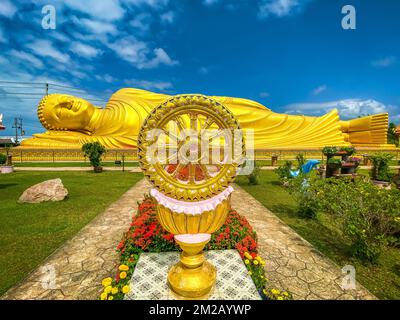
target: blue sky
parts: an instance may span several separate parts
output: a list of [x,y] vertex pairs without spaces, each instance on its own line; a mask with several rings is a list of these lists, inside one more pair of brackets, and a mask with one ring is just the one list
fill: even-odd
[[[277,112],[298,113],[310,115],[321,115],[333,108],[338,108],[343,118],[351,118],[370,113],[389,112],[393,121],[400,122],[400,2],[395,0],[241,0],[125,0],[14,1],[0,0],[0,80],[42,83],[46,82],[78,88],[83,92],[52,86],[50,92],[64,92],[99,100],[95,103],[102,106],[111,93],[122,87],[136,87],[169,94],[194,93],[243,97],[255,100]],[[44,86],[27,84],[22,88],[12,88],[12,84],[0,83],[0,113],[4,114],[3,122],[8,128],[3,134],[12,135],[11,122],[15,116],[22,115],[28,135],[43,130],[36,118],[36,106]],[[356,8],[357,30],[344,30],[341,25],[343,5],[352,4]],[[57,17],[56,31],[42,29],[42,7],[48,4],[55,5]],[[32,97],[21,93],[36,93]]]

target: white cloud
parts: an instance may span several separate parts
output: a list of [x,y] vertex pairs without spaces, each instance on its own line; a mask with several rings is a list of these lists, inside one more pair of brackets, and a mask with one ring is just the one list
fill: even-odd
[[175,13],[172,11],[167,11],[169,12],[164,12],[166,13],[161,14],[160,18],[163,23],[173,23],[175,19]]
[[211,6],[216,4],[220,2],[220,0],[203,0],[203,4],[207,6]]
[[153,58],[148,61],[141,64],[141,67],[145,69],[149,69],[159,67],[157,66],[162,65],[173,66],[178,64],[178,61],[176,61],[170,58],[168,54],[161,48],[157,48],[152,52],[156,55]]
[[151,15],[147,13],[141,13],[137,15],[130,23],[131,26],[142,31],[148,31],[150,27],[150,25],[152,21]]
[[386,105],[382,103],[372,99],[362,100],[364,99],[344,99],[346,100],[341,100],[323,103],[297,103],[288,105],[283,108],[288,113],[304,114],[315,115],[321,115],[335,108],[338,110],[342,118],[347,119],[351,119],[370,114],[385,113],[395,109],[396,107],[392,105]]
[[95,78],[100,81],[105,81],[103,82],[111,83],[115,81],[116,81],[116,79],[110,75],[109,74],[106,74],[102,75],[96,75]]
[[98,49],[88,45],[84,44],[80,42],[73,42],[71,45],[71,46],[70,50],[79,56],[82,56],[88,58],[93,58],[101,54],[103,52],[102,51]]
[[43,65],[42,61],[33,55],[29,53],[22,51],[12,50],[11,49],[10,54],[13,58],[16,58],[23,61],[23,62],[27,62],[28,64],[32,65],[37,68],[43,68],[44,65]]
[[259,15],[262,19],[273,15],[279,17],[284,17],[296,12],[311,0],[261,0],[259,8]]
[[10,63],[9,60],[4,57],[0,56],[0,64],[6,64]]
[[8,41],[4,35],[4,34],[1,28],[0,29],[0,43],[6,43]]
[[323,84],[325,85],[321,85],[314,89],[312,92],[313,95],[318,95],[327,90],[327,85]]
[[53,46],[51,42],[47,40],[36,40],[33,42],[28,44],[27,47],[31,49],[35,54],[44,57],[48,57],[53,59],[60,63],[65,64],[69,62],[70,61],[70,57],[66,54],[61,52],[55,48]]
[[132,79],[130,80],[125,80],[124,82],[128,85],[134,86],[148,90],[154,90],[154,89],[162,91],[168,89],[172,88],[172,86],[173,86],[171,82],[157,81],[152,81],[142,80]]
[[124,16],[125,12],[118,0],[84,0],[86,1],[78,0],[69,0],[64,2],[65,5],[73,9],[87,14],[97,19],[110,21],[112,20],[116,20],[120,19]]
[[203,75],[207,75],[209,73],[209,69],[206,67],[203,66],[199,68],[199,73]]
[[76,20],[78,21],[92,32],[96,34],[107,34],[107,33],[111,34],[115,34],[118,32],[116,27],[114,24],[96,20],[88,19],[79,19],[81,20]]
[[13,17],[17,10],[17,8],[8,0],[1,0],[0,3],[0,15],[4,16],[8,18],[12,18]]
[[168,5],[169,1],[170,0],[125,0],[126,3],[129,3],[136,6],[140,6],[145,5],[155,8],[162,8]]
[[258,95],[262,98],[266,98],[270,96],[271,95],[267,92],[262,92]]
[[397,62],[397,58],[393,56],[390,56],[382,58],[372,61],[371,64],[373,66],[379,68],[383,68],[388,67],[396,63]]
[[138,40],[134,36],[130,36],[125,38],[120,39],[113,43],[107,45],[118,55],[125,60],[131,63],[139,69],[149,69],[158,67],[159,65],[163,65],[172,66],[178,64],[178,62],[171,59],[167,53],[161,48],[157,48],[151,51],[146,43],[142,41]]

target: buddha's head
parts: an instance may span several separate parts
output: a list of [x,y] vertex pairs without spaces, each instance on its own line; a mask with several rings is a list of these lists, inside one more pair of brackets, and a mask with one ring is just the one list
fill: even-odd
[[40,121],[45,128],[49,130],[85,130],[89,123],[95,111],[95,107],[86,100],[69,95],[59,94],[51,94],[44,97],[39,104],[38,109],[38,116]]

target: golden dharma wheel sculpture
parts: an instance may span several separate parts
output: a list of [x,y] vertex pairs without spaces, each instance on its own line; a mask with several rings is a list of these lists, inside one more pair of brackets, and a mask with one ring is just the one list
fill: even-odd
[[207,297],[215,283],[217,273],[215,267],[204,259],[203,249],[210,240],[211,234],[221,228],[230,209],[230,197],[233,189],[229,184],[234,180],[237,170],[245,155],[245,146],[238,122],[230,111],[220,103],[208,97],[200,95],[181,95],[168,100],[154,109],[145,120],[140,130],[138,138],[138,155],[141,168],[155,188],[150,191],[157,204],[157,217],[163,228],[174,234],[176,242],[181,248],[180,262],[171,268],[168,275],[168,282],[171,288],[179,297],[193,299]]

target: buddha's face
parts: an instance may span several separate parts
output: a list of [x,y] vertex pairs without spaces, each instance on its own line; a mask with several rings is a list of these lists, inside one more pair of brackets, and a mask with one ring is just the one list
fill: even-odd
[[44,98],[40,103],[38,111],[40,120],[46,129],[55,130],[59,129],[66,130],[85,130],[95,110],[95,107],[85,100],[83,99],[68,95],[53,94]]

